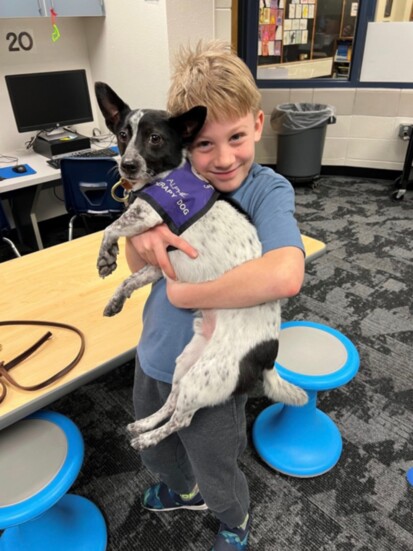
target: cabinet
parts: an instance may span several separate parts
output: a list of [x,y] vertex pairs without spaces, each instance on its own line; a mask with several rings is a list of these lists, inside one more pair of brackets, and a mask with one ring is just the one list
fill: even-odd
[[0,18],[27,17],[36,17],[45,15],[45,11],[44,7],[43,0],[2,0],[0,4]]
[[58,17],[73,16],[101,16],[105,15],[103,0],[1,0],[0,7],[0,18],[38,17],[50,17],[50,9],[54,9]]
[[50,14],[50,10],[52,7],[59,17],[72,16],[100,16],[104,15],[104,7],[103,0],[42,0],[45,2],[47,10],[47,14]]

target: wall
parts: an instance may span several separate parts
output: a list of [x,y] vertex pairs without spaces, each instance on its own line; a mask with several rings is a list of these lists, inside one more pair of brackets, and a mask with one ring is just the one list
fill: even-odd
[[[170,73],[175,53],[181,44],[194,43],[201,39],[209,39],[214,36],[214,0],[204,0],[196,5],[196,25],[194,25],[194,0],[122,0],[122,9],[119,9],[119,0],[105,0],[106,18],[95,18],[87,23],[87,39],[91,69],[94,79],[107,81],[131,107],[164,108],[170,79]],[[98,118],[99,126],[104,130],[104,123],[99,112]]]
[[263,137],[257,148],[256,160],[261,163],[276,164],[277,139],[270,125],[270,115],[276,105],[289,102],[311,102],[335,105],[338,123],[328,126],[322,161],[322,165],[361,167],[378,169],[401,170],[408,144],[398,137],[399,123],[413,124],[413,90],[387,89],[331,89],[270,89],[262,90],[264,112],[266,116]]
[[409,21],[410,15],[412,8],[413,4],[413,0],[393,0],[391,12],[390,16],[384,18],[385,8],[388,0],[376,0],[376,6],[375,21]]
[[[229,40],[231,25],[231,0],[207,0],[198,3],[196,25],[192,11],[194,0],[122,0],[122,10],[118,0],[105,0],[107,18],[63,18],[58,22],[62,37],[54,44],[50,39],[50,22],[37,19],[13,20],[0,20],[0,80],[9,73],[78,68],[86,68],[90,85],[96,80],[106,80],[132,105],[151,107],[164,107],[170,73],[170,59],[179,42],[186,44],[193,39],[218,37]],[[263,138],[257,149],[257,162],[276,164],[276,137],[269,124],[269,118],[274,107],[279,103],[301,101],[333,104],[337,110],[337,123],[328,127],[323,159],[323,165],[363,167],[401,170],[407,145],[397,137],[399,123],[413,124],[413,90],[387,89],[309,89],[279,89],[263,90],[263,103],[266,119]],[[31,133],[19,134],[16,128],[6,88],[3,84],[0,88],[0,117],[2,121],[0,137],[0,154],[23,147]],[[31,29],[35,36],[36,48],[32,53],[11,53],[6,50],[5,33],[11,30],[19,31]],[[94,103],[95,122],[89,125],[79,125],[79,131],[88,134],[95,125],[104,127]]]
[[[89,135],[95,125],[105,132],[105,126],[93,96],[93,83],[97,80],[107,81],[131,106],[164,108],[170,75],[170,61],[178,45],[214,37],[230,38],[230,11],[227,0],[204,0],[197,5],[196,20],[194,25],[193,0],[121,0],[105,0],[106,17],[76,18],[58,18],[57,22],[61,33],[61,38],[53,44],[51,37],[51,27],[49,19],[32,18],[22,19],[0,19],[0,118],[2,122],[0,137],[0,153],[22,150],[33,133],[18,134],[7,91],[4,85],[4,75],[31,72],[86,68],[94,116],[94,123],[77,125],[77,131]],[[29,31],[35,40],[35,48],[30,52],[9,52],[5,34],[11,31],[17,32]]]
[[[262,90],[264,111],[266,116],[263,138],[258,146],[256,158],[259,163],[276,164],[277,139],[270,125],[269,119],[272,111],[277,104],[292,102],[313,102],[333,105],[336,109],[337,123],[328,127],[322,162],[323,165],[344,166],[394,170],[402,169],[408,143],[398,138],[399,124],[413,124],[413,90],[396,88],[314,89],[270,89]],[[362,70],[362,78],[363,82],[386,80],[390,82],[412,82],[411,55],[413,44],[413,23],[369,23],[365,54]],[[401,51],[396,51],[402,43],[406,47]],[[392,34],[396,28],[397,40]],[[372,35],[379,28],[379,32]]]
[[[30,19],[0,19],[0,117],[2,122],[0,136],[0,153],[4,153],[24,149],[24,144],[33,133],[18,133],[13,115],[7,90],[4,80],[4,75],[12,74],[83,68],[87,70],[89,84],[91,80],[91,69],[88,57],[88,51],[83,20],[70,18],[62,20],[59,24],[61,39],[53,43],[51,39],[51,25],[48,19],[34,18]],[[17,33],[28,30],[34,39],[34,48],[30,51],[12,52],[8,50],[9,43],[6,39],[6,34],[12,31]],[[94,124],[82,124],[80,129],[85,132],[91,132]]]
[[173,67],[174,58],[181,45],[185,46],[190,43],[195,43],[199,40],[207,40],[215,35],[214,0],[205,0],[196,3],[192,0],[166,0],[166,16],[167,22],[168,44],[169,62]]
[[105,0],[106,18],[92,18],[85,22],[88,55],[94,80],[101,80],[109,83],[124,100],[134,107],[160,108],[164,106],[169,78],[168,42],[165,0],[148,1],[124,0]]

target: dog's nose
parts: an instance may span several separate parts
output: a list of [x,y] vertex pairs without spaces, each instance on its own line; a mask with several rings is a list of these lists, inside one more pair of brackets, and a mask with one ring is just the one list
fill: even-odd
[[125,172],[130,173],[136,172],[139,168],[139,163],[131,158],[123,158],[121,161],[121,167]]

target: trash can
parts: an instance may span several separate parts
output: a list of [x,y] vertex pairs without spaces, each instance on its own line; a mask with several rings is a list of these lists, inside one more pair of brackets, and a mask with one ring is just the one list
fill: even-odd
[[327,125],[336,123],[335,108],[330,105],[306,103],[284,103],[276,106],[271,115],[271,126],[278,136],[277,161],[277,172],[283,175],[293,183],[312,181],[320,175],[323,152]]

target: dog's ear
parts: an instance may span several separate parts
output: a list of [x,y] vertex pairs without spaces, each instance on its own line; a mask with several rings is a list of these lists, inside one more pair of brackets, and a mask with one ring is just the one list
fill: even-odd
[[207,108],[203,106],[197,106],[182,114],[171,118],[170,118],[169,122],[177,131],[181,136],[185,144],[190,144],[194,139],[204,124],[207,114]]
[[101,82],[95,82],[95,92],[99,107],[105,119],[106,125],[113,133],[116,133],[116,129],[121,120],[123,120],[126,115],[130,110],[129,106],[105,83]]

